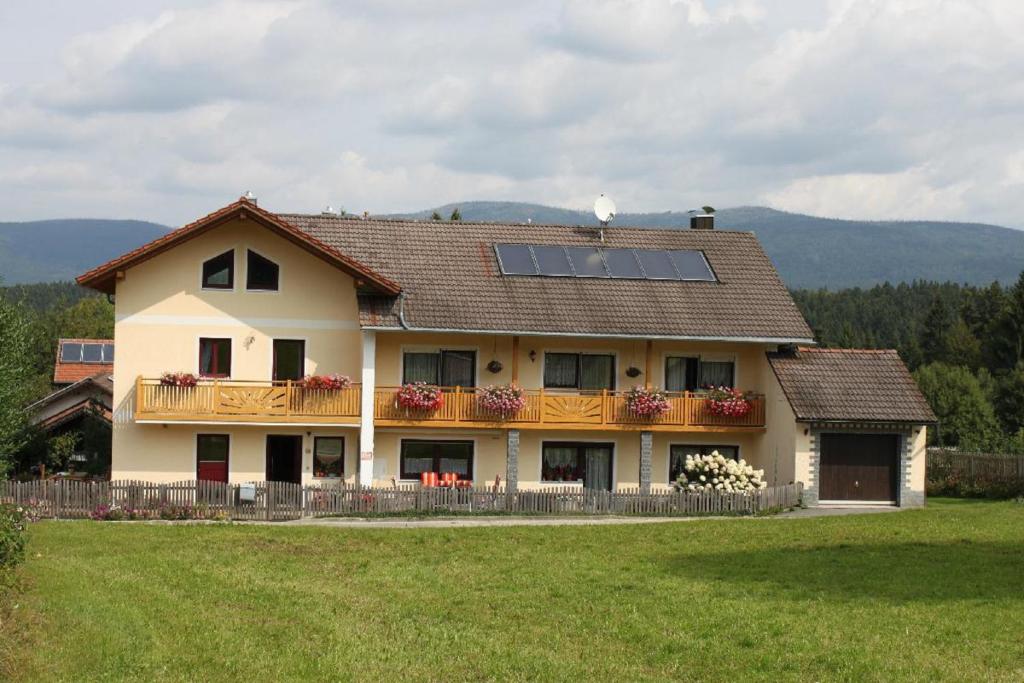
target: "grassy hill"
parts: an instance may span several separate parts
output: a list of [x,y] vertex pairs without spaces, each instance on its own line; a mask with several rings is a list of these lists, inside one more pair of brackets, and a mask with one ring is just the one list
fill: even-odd
[[[859,221],[822,218],[759,207],[739,207],[717,211],[716,224],[718,228],[754,231],[790,288],[842,288],[921,279],[979,284],[1015,281],[1024,267],[1024,231],[984,224],[931,221]],[[598,223],[592,213],[517,202],[464,202],[407,215],[427,220],[435,210],[446,218],[457,205],[465,220],[504,221],[589,225]],[[612,226],[689,227],[689,215],[684,212],[618,214]]]
[[[830,219],[788,213],[761,207],[737,207],[718,211],[716,221],[718,228],[755,231],[790,288],[842,288],[921,279],[979,284],[1015,281],[1024,266],[1024,231],[982,224],[929,221],[861,221]],[[151,222],[80,219],[68,219],[18,223],[0,223],[0,276],[5,284],[67,280],[107,260],[161,235],[167,228]],[[427,220],[434,210],[447,217],[457,205],[465,220],[500,221],[593,225],[597,219],[589,212],[526,203],[481,201],[453,204],[404,215]],[[612,225],[688,228],[689,215],[684,212],[619,214]]]
[[145,221],[90,219],[59,219],[41,221],[0,223],[0,277],[6,285],[25,283],[70,280],[89,269],[155,238],[167,231],[165,226]]

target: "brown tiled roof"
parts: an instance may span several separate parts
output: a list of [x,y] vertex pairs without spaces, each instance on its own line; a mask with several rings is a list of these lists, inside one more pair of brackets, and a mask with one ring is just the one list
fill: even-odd
[[902,361],[895,350],[866,350],[799,348],[793,353],[768,353],[770,364],[797,418],[802,421],[858,421],[930,424],[936,421],[935,415]]
[[260,208],[254,203],[245,199],[239,200],[189,224],[168,233],[142,246],[76,277],[78,284],[110,294],[114,293],[114,285],[118,272],[148,259],[182,242],[235,218],[251,218],[301,247],[338,267],[369,286],[384,293],[397,294],[400,290],[399,285],[382,276],[351,257],[320,241],[310,234],[298,229],[284,221],[278,215]]
[[493,248],[496,243],[514,243],[595,246],[601,244],[594,228],[549,225],[419,221],[315,215],[282,214],[282,219],[402,285],[404,304],[397,297],[360,295],[361,324],[367,327],[400,328],[399,311],[404,309],[404,320],[411,328],[582,335],[738,339],[809,342],[813,335],[753,233],[715,230],[607,228],[603,246],[695,250],[703,250],[719,282],[701,282],[502,276]]
[[113,371],[113,364],[105,363],[69,363],[61,361],[61,344],[65,342],[77,343],[110,344],[115,342],[111,339],[79,339],[63,338],[58,341],[54,371],[53,384],[72,384],[81,380],[95,376],[110,375]]

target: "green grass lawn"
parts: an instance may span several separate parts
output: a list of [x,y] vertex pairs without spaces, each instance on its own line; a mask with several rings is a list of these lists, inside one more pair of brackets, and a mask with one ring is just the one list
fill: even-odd
[[727,519],[655,525],[385,530],[225,525],[183,526],[46,521],[33,527],[21,592],[0,635],[4,674],[14,680],[439,680],[619,680],[675,678],[693,680],[1024,680],[1024,504],[932,500],[925,511],[810,519]]

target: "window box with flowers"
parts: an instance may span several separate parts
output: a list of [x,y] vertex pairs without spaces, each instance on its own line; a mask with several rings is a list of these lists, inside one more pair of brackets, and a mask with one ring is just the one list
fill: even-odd
[[160,378],[160,386],[169,386],[185,388],[197,387],[198,379],[193,373],[180,372],[164,372]]
[[439,387],[421,382],[403,384],[396,394],[396,406],[408,412],[430,412],[438,409],[444,404],[444,396],[442,391]]
[[351,387],[352,383],[349,377],[336,374],[328,375],[307,375],[295,384],[300,389],[301,411],[308,413],[330,413],[332,407],[337,404],[338,392],[342,391]]
[[626,410],[631,417],[642,419],[655,419],[665,414],[671,409],[671,405],[665,393],[659,389],[640,386],[635,386],[625,394],[625,404]]
[[335,391],[346,389],[351,387],[352,383],[348,376],[336,374],[328,375],[307,375],[298,383],[302,388],[308,390]]
[[708,412],[712,415],[726,417],[743,418],[751,412],[752,405],[746,394],[734,388],[721,386],[722,387],[708,387],[705,399],[705,405]]
[[477,403],[482,412],[495,416],[503,420],[509,419],[518,413],[526,404],[526,398],[524,390],[515,384],[504,384],[502,385],[491,385],[477,390]]

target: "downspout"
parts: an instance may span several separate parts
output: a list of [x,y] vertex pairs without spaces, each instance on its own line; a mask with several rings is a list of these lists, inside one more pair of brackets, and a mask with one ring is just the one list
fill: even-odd
[[402,328],[406,330],[410,330],[410,326],[407,323],[404,316],[404,310],[405,294],[404,290],[398,294],[399,302],[399,322]]

